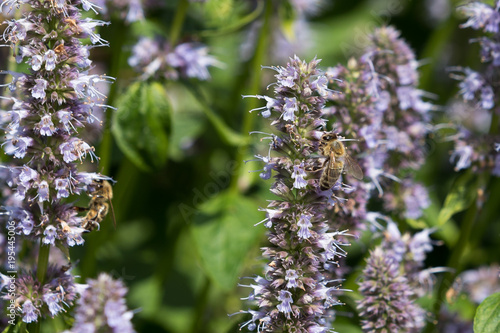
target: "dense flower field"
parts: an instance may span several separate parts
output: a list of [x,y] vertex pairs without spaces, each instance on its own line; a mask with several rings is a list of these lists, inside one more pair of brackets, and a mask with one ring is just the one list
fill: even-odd
[[4,332],[158,332],[181,333],[268,332],[298,333],[405,332],[500,332],[500,49],[500,2],[434,0],[409,1],[247,0],[121,0],[4,0],[1,7],[3,21],[0,54],[0,120],[2,132],[0,172],[0,329]]

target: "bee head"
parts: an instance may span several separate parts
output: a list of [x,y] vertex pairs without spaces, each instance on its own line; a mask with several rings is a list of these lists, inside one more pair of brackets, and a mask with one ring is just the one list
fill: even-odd
[[337,138],[337,134],[332,132],[328,132],[322,135],[322,140],[326,141],[330,141],[338,139]]

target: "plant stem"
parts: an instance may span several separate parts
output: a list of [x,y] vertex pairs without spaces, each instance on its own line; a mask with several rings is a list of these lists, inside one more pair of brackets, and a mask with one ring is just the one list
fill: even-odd
[[[111,34],[113,37],[113,46],[111,49],[110,76],[115,78],[115,82],[110,87],[109,95],[107,99],[107,104],[111,106],[115,104],[115,100],[117,93],[120,71],[120,66],[122,62],[123,53],[122,51],[126,36],[128,36],[128,27],[124,24],[123,20],[113,20],[111,26]],[[108,174],[110,168],[113,140],[110,129],[111,129],[113,109],[105,109],[105,116],[102,140],[99,146],[99,157],[101,158],[99,166],[102,174]]]
[[[40,246],[39,250],[37,268],[37,279],[40,283],[42,285],[45,283],[48,266],[50,249],[50,245],[40,242]],[[37,322],[34,324],[34,328],[33,332],[38,333],[40,332],[41,324],[41,318],[39,318]]]
[[39,255],[38,256],[37,274],[37,278],[40,283],[43,284],[45,283],[46,274],[47,272],[49,255],[50,249],[50,245],[46,244],[40,243]]
[[203,318],[208,298],[209,293],[211,286],[210,278],[206,277],[197,300],[195,309],[194,314],[194,319],[192,322],[192,326],[191,333],[205,332],[205,329],[201,329],[203,326]]
[[247,136],[243,136],[231,129],[223,120],[218,114],[214,112],[206,99],[203,95],[203,91],[198,87],[200,86],[192,84],[188,81],[183,81],[185,86],[187,87],[193,96],[199,102],[202,107],[203,112],[210,122],[212,124],[223,141],[229,145],[236,146],[242,146],[248,143]]
[[[248,90],[248,95],[256,95],[260,92],[262,72],[261,66],[264,62],[267,49],[269,42],[270,21],[272,12],[272,1],[266,1],[266,4],[263,21],[256,47],[255,52],[250,64],[250,74],[251,72],[250,82]],[[235,159],[239,165],[234,174],[231,180],[230,189],[233,193],[238,191],[238,181],[244,170],[244,164],[240,162],[248,155],[249,145],[243,145],[237,151]],[[247,111],[243,114],[243,123],[241,131],[241,134],[245,136],[252,130],[254,115]],[[257,108],[259,101],[251,98],[246,100],[245,107],[246,110]]]
[[170,39],[169,41],[170,45],[174,46],[179,38],[189,5],[189,1],[187,0],[180,0],[178,4],[176,14],[172,23],[170,34]]
[[[478,210],[476,200],[474,200],[466,212],[464,218],[459,238],[452,252],[451,256],[447,265],[453,271],[445,273],[437,287],[437,296],[433,307],[433,311],[435,318],[438,318],[442,306],[445,301],[446,293],[459,273],[463,254],[470,244],[469,240],[472,234],[473,227],[476,220]],[[424,332],[429,333],[433,332],[435,327],[436,321],[432,322],[429,322]]]

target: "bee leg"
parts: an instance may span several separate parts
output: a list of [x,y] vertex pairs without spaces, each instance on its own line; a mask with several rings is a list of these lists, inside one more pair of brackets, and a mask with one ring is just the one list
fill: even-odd
[[88,220],[90,221],[86,221],[86,222],[82,227],[87,230],[89,231],[93,231],[97,228],[98,232],[100,229],[100,224],[92,220]]

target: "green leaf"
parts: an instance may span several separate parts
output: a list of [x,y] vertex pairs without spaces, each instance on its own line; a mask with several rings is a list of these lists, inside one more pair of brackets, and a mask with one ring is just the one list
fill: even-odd
[[167,96],[161,84],[157,83],[137,82],[130,86],[124,95],[118,102],[118,110],[114,113],[113,118],[112,131],[118,145],[125,155],[138,167],[146,171],[150,171],[159,169],[165,165],[168,155],[168,140],[170,129],[170,119],[171,107]]
[[495,333],[500,332],[500,292],[498,292],[486,298],[479,306],[476,312],[473,329],[475,333]]
[[468,171],[461,175],[455,182],[452,188],[448,194],[441,210],[438,216],[437,225],[441,226],[447,222],[453,215],[466,209],[470,206],[476,197],[477,193],[477,180],[472,173],[472,172]]
[[[11,322],[7,322],[9,323],[6,328],[1,332],[4,333],[14,333],[27,332],[27,329],[21,330],[21,326],[25,326],[22,321],[23,320],[18,320],[16,324],[14,326]],[[8,318],[8,320],[13,320],[9,318]],[[14,321],[17,319],[13,319]],[[6,315],[3,316],[7,316],[7,313]]]
[[190,211],[193,215],[191,220],[192,224],[191,229],[195,245],[198,250],[204,268],[208,276],[221,288],[225,290],[230,290],[235,287],[244,262],[249,252],[256,244],[259,237],[263,232],[265,228],[253,225],[262,219],[262,214],[258,212],[256,203],[246,198],[229,193],[222,193],[209,199],[195,209]]
[[235,146],[239,146],[248,144],[249,140],[249,136],[243,136],[229,127],[224,121],[211,107],[208,102],[205,98],[201,89],[197,85],[193,84],[186,80],[182,81],[185,85],[197,99],[201,106],[203,111],[216,130],[220,136],[227,144]]
[[205,3],[204,7],[205,9],[206,19],[209,25],[219,25],[228,24],[231,20],[234,15],[235,7],[234,0],[210,0]]

